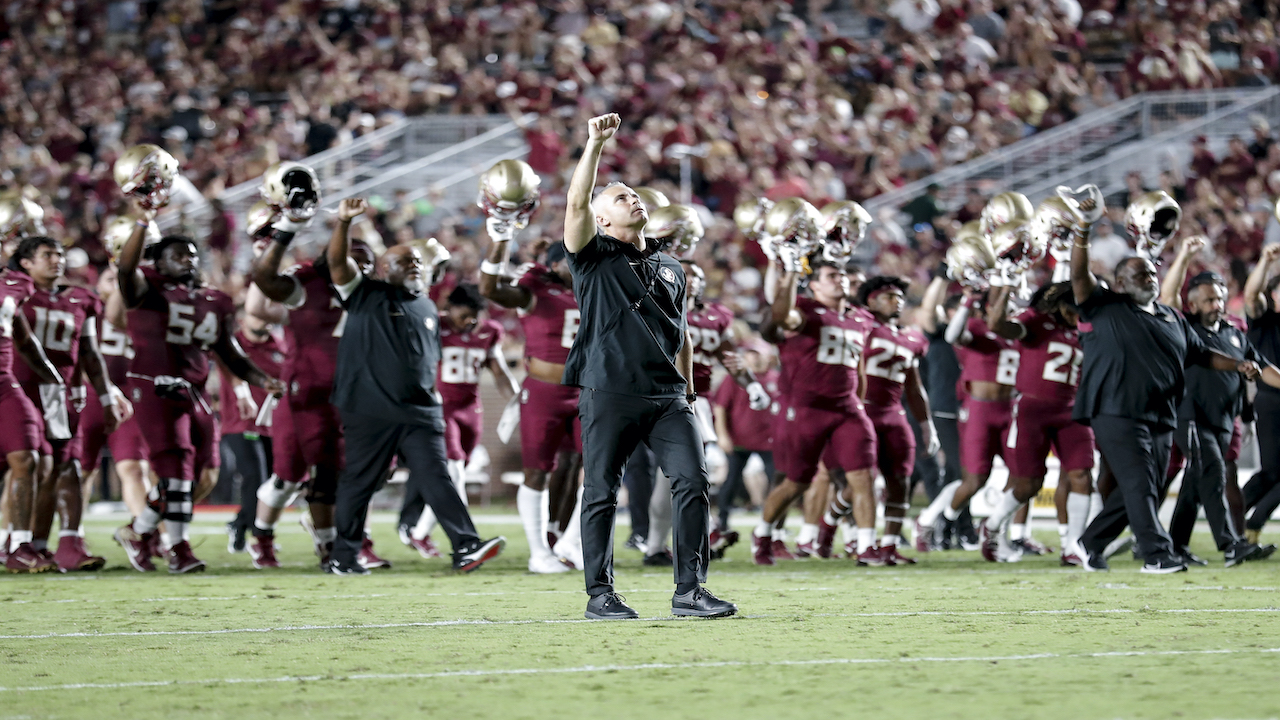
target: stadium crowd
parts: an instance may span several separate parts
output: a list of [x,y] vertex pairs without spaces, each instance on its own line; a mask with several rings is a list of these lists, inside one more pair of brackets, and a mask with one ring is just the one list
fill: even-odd
[[[1267,84],[1278,77],[1273,5],[1172,3],[1159,13],[1133,4],[911,0],[861,7],[872,37],[850,40],[819,19],[820,6],[779,3],[474,3],[425,2],[204,4],[198,2],[15,4],[5,16],[4,184],[43,206],[47,232],[69,249],[67,277],[111,296],[119,288],[126,306],[143,302],[166,253],[186,252],[183,242],[167,239],[151,251],[157,270],[128,267],[140,281],[123,280],[111,259],[147,233],[145,222],[108,252],[108,219],[139,216],[112,174],[128,147],[153,141],[173,155],[184,177],[216,207],[221,191],[289,161],[341,145],[398,117],[426,113],[537,113],[528,128],[529,165],[542,181],[542,209],[511,260],[543,263],[540,292],[557,291],[554,243],[564,222],[564,189],[580,150],[585,119],[615,110],[629,129],[601,157],[601,176],[677,196],[679,145],[705,145],[708,154],[693,165],[692,202],[709,210],[705,236],[690,259],[704,273],[703,292],[755,331],[777,313],[766,250],[729,219],[744,200],[802,198],[816,205],[869,198],[1140,91]],[[1260,262],[1280,184],[1280,154],[1265,118],[1257,118],[1253,137],[1236,139],[1219,158],[1198,142],[1189,168],[1160,174],[1157,185],[1182,204],[1184,235],[1209,239],[1183,272],[1220,271],[1238,311],[1249,272]],[[497,336],[527,336],[528,300],[482,290],[491,251],[483,210],[467,208],[451,216],[392,198],[356,222],[374,246],[419,245],[430,230],[452,260],[442,264],[432,294],[448,312],[471,316],[453,330],[467,336],[487,297]],[[276,393],[260,355],[257,375],[223,343],[228,333],[278,327],[284,313],[263,309],[248,290],[260,276],[231,273],[231,258],[264,224],[222,213],[189,261],[203,254],[207,287],[225,297],[205,348],[218,346],[226,390],[209,408],[226,416],[249,395],[256,411],[268,400],[235,378]],[[991,199],[975,193],[961,208],[944,208],[926,198],[910,207],[908,228],[886,222],[874,230],[876,288],[919,302],[965,223],[980,219]],[[143,570],[152,552],[180,569],[197,567],[189,548],[174,554],[190,509],[159,510],[171,540],[159,546],[156,522],[135,523],[118,538]],[[1156,178],[1133,176],[1128,198],[1093,226],[1093,270],[1106,277],[1129,252],[1123,215]],[[151,496],[126,497],[137,516],[160,500],[182,507],[201,496],[202,473],[217,466],[207,457],[174,465]],[[850,531],[851,555],[872,564],[905,562],[897,529],[882,546]],[[526,487],[541,494],[565,468],[550,446],[551,457],[526,458]],[[431,556],[430,517],[405,524],[402,540]],[[561,488],[550,513],[565,533],[573,527],[574,499]],[[767,371],[773,353],[752,340],[755,358],[716,360],[738,374],[742,363]],[[233,547],[267,524],[261,505],[233,529]],[[98,310],[100,343],[125,326],[123,310]],[[33,261],[53,247],[6,245],[5,255]],[[1014,532],[1019,551],[1043,551],[1028,535]],[[944,513],[959,546],[972,535]],[[633,544],[660,555],[661,541],[635,537]],[[268,505],[292,499],[298,488],[278,488]],[[927,326],[944,293],[916,321]],[[805,522],[808,530],[834,531],[834,523]],[[1093,60],[1117,61],[1121,69],[1105,72]],[[915,538],[920,550],[933,547],[926,531]],[[331,217],[326,225],[344,233],[348,222]],[[104,385],[95,388],[105,407],[113,393]],[[134,493],[149,483],[135,467]],[[1063,562],[1082,560],[1064,543]],[[255,566],[269,549],[253,543]],[[326,535],[313,533],[322,556]]]

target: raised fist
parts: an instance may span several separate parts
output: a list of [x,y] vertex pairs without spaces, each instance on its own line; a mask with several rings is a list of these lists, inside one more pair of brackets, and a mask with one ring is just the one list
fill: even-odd
[[349,221],[365,212],[367,208],[367,202],[362,198],[355,197],[343,199],[340,203],[338,210],[338,219],[345,222]]
[[615,112],[593,118],[588,121],[590,139],[604,141],[612,137],[620,125],[620,118]]

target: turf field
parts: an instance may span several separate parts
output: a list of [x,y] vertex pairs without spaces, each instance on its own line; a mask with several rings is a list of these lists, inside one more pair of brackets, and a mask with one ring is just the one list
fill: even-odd
[[621,624],[584,621],[581,573],[549,577],[526,574],[522,532],[512,517],[481,518],[481,534],[504,533],[510,541],[507,554],[472,575],[454,576],[443,560],[424,561],[396,542],[390,516],[375,518],[374,539],[396,568],[356,579],[321,575],[313,568],[309,541],[289,515],[281,526],[282,571],[252,571],[247,555],[227,555],[217,518],[197,516],[197,554],[211,563],[208,573],[187,577],[147,576],[125,569],[123,553],[108,538],[115,521],[91,520],[89,542],[111,562],[101,573],[69,576],[8,576],[0,580],[0,649],[4,657],[0,718],[407,718],[838,718],[1255,718],[1280,716],[1280,559],[1226,570],[1198,532],[1196,550],[1216,565],[1173,576],[1141,576],[1136,561],[1118,558],[1107,575],[1058,568],[1056,556],[996,567],[972,552],[933,553],[913,568],[856,568],[847,561],[803,561],[756,569],[742,544],[712,568],[709,589],[740,604],[741,615],[720,621],[670,618],[671,573],[643,567],[636,553],[619,549],[618,586],[645,619]]

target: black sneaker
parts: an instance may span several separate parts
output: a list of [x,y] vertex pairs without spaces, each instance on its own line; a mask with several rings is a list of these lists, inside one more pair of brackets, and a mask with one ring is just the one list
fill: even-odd
[[1082,567],[1087,572],[1105,572],[1109,571],[1109,566],[1106,559],[1101,555],[1090,552],[1081,545],[1077,544],[1078,552],[1080,558],[1083,562]]
[[650,555],[646,555],[643,560],[643,565],[647,566],[666,567],[672,567],[674,562],[671,551],[665,549],[657,553]]
[[1224,561],[1225,567],[1233,567],[1246,561],[1258,559],[1262,552],[1262,548],[1255,544],[1242,541],[1234,544],[1227,549],[1224,553]]
[[672,600],[672,614],[678,616],[706,617],[710,618],[731,616],[737,613],[737,606],[730,602],[719,599],[704,588],[698,587],[693,590],[683,594],[674,594]]
[[617,620],[638,619],[639,615],[636,611],[625,603],[625,598],[614,591],[590,597],[584,614],[585,618],[593,620]]
[[246,552],[246,535],[247,529],[233,520],[226,524],[226,529],[228,537],[228,542],[227,549],[229,554],[234,554]]
[[1188,547],[1184,547],[1179,550],[1179,554],[1188,565],[1192,565],[1204,567],[1209,565],[1209,562],[1191,552]]
[[638,551],[642,553],[646,552],[647,548],[646,538],[636,533],[631,533],[624,544],[625,549]]
[[1256,560],[1261,560],[1269,558],[1276,552],[1277,548],[1276,544],[1267,544],[1265,545],[1259,545],[1259,552],[1258,556],[1251,559]]
[[506,542],[504,537],[499,536],[491,539],[480,541],[470,548],[462,552],[454,552],[453,557],[453,570],[468,573],[477,569],[484,563],[498,556],[504,547]]
[[363,567],[358,562],[346,563],[332,557],[324,567],[324,571],[331,574],[345,576],[358,576],[371,574],[371,571]]
[[1151,561],[1146,562],[1139,572],[1147,574],[1169,574],[1188,571],[1188,566],[1181,558],[1167,557],[1161,557]]

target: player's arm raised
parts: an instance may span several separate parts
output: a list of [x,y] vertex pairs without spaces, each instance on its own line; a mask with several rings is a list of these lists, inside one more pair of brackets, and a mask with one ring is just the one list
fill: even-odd
[[327,251],[327,258],[332,283],[336,286],[347,285],[359,275],[359,269],[355,261],[350,257],[349,226],[354,218],[365,212],[367,206],[364,198],[347,198],[341,201],[338,211],[338,221],[331,236]]
[[1183,241],[1161,284],[1159,301],[1181,311],[1183,305],[1182,298],[1182,290],[1190,264],[1192,258],[1204,248],[1207,241],[1203,236],[1190,236]]
[[118,284],[126,308],[134,308],[140,303],[148,288],[148,283],[139,268],[142,258],[145,239],[148,227],[155,217],[155,211],[135,205],[139,216],[133,232],[122,248],[117,258]]
[[920,324],[921,330],[930,335],[936,333],[938,325],[941,319],[939,311],[946,297],[948,282],[946,278],[940,275],[934,277],[928,286],[922,299]]
[[1080,206],[1084,221],[1072,235],[1072,246],[1070,263],[1073,294],[1077,304],[1083,304],[1097,288],[1097,279],[1090,270],[1089,243],[1093,226],[1105,212],[1105,204],[1100,192],[1093,186],[1089,198],[1080,203]]
[[[766,318],[766,324],[778,330],[790,332],[796,332],[802,329],[804,324],[803,315],[796,309],[798,286],[801,274],[799,269],[784,262],[779,275],[779,284],[778,291],[770,307],[771,312]],[[791,251],[779,247],[779,254]]]
[[592,118],[588,123],[588,139],[568,187],[564,238],[566,250],[570,253],[578,253],[594,238],[596,227],[594,213],[591,207],[592,193],[596,183],[597,170],[604,143],[613,136],[620,124],[620,119],[617,114],[612,113]]
[[1280,244],[1272,244],[1264,248],[1258,263],[1248,277],[1243,292],[1246,313],[1249,318],[1256,318],[1262,315],[1267,309],[1268,304],[1265,294],[1265,286],[1271,265],[1280,257]]
[[987,310],[986,323],[994,333],[1010,340],[1022,340],[1026,335],[1026,328],[1020,323],[1009,318],[1009,297],[1013,288],[1007,286],[994,288]]
[[515,284],[517,279],[505,274],[510,254],[510,246],[515,230],[511,223],[495,218],[488,218],[487,229],[491,239],[491,243],[485,261],[481,263],[478,285],[478,289],[482,297],[505,308],[532,311],[537,298],[528,288]]

